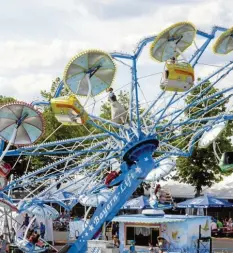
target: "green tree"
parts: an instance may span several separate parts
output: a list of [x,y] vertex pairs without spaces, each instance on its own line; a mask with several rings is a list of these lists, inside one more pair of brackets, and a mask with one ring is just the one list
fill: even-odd
[[2,105],[10,103],[15,102],[15,99],[12,97],[7,97],[0,95],[0,105]]
[[[196,196],[200,196],[202,189],[206,186],[211,187],[213,184],[222,180],[222,174],[218,166],[218,162],[214,154],[213,149],[211,144],[207,149],[200,149],[196,144],[193,151],[191,156],[187,158],[181,157],[177,159],[177,173],[174,179],[191,185],[195,187]],[[226,129],[222,134],[217,140],[216,142],[221,151],[224,152],[231,150],[232,148],[231,142],[229,138],[232,134],[232,122],[229,122]],[[195,106],[191,111],[187,112],[187,115],[189,112],[189,117],[196,118],[200,117],[199,113],[201,113],[200,110],[203,110],[207,105],[211,105],[223,97],[223,95],[218,96],[205,102],[202,102]],[[210,81],[206,83],[196,89],[194,89],[186,99],[186,103],[189,104],[192,102],[196,95],[200,94],[200,91],[211,85]],[[228,101],[225,102],[216,107],[212,110],[205,114],[205,117],[215,116],[226,111],[226,105]],[[205,95],[210,95],[218,91],[218,90],[212,87]],[[188,142],[184,142],[184,146]]]

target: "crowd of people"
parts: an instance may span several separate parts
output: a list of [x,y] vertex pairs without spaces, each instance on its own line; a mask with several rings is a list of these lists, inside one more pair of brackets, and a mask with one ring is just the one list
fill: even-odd
[[213,236],[223,236],[225,232],[227,234],[232,233],[233,236],[233,223],[232,218],[230,218],[220,219],[212,218],[211,225],[211,231]]
[[[34,220],[31,226],[31,230],[29,230],[31,233],[32,236],[32,233],[35,238],[37,236],[37,232],[39,229],[40,233],[40,237],[43,239],[44,239],[46,231],[46,228],[44,223],[42,222],[41,221],[38,225],[38,223],[34,216],[31,218],[34,219]],[[24,229],[28,227],[30,222],[30,218],[27,213],[26,213],[24,217],[23,224],[22,222],[21,228],[25,228]],[[29,238],[29,236],[26,237]]]

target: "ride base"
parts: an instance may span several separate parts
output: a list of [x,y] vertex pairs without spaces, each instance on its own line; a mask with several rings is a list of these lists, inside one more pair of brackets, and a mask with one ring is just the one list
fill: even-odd
[[[126,152],[127,156],[127,164],[125,162],[120,166],[128,166],[128,171],[125,175],[124,179],[109,198],[107,202],[100,204],[97,208],[88,225],[83,232],[79,237],[77,241],[74,242],[68,252],[71,253],[83,253],[87,251],[87,241],[94,239],[99,233],[104,222],[112,220],[124,204],[130,197],[140,184],[150,171],[155,167],[155,163],[152,155],[156,149],[158,145],[158,140],[145,140],[132,147]],[[132,165],[126,165],[131,163]]]

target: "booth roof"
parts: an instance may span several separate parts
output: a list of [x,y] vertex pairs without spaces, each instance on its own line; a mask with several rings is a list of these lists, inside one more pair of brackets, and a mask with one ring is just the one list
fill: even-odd
[[157,216],[137,214],[135,215],[126,215],[116,216],[113,220],[114,222],[133,223],[170,223],[181,222],[186,221],[187,217],[187,216],[166,216]]

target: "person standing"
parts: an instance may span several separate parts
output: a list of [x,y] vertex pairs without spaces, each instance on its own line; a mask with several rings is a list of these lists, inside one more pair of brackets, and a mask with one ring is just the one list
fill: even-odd
[[111,118],[113,122],[120,124],[125,124],[127,121],[127,112],[123,105],[117,101],[117,98],[113,91],[113,88],[108,88],[107,91],[109,93],[108,98],[109,103],[110,101],[111,109]]
[[120,242],[117,236],[115,234],[113,238],[114,247],[119,248],[120,246]]
[[44,239],[46,228],[45,230],[45,226],[42,221],[41,223],[40,221],[40,235],[42,239]]
[[11,243],[14,243],[15,241],[16,233],[14,228],[12,226],[10,234],[10,239]]
[[26,212],[23,223],[21,227],[22,228],[23,227],[27,227],[29,224],[29,217],[27,213]]
[[0,253],[6,253],[7,242],[4,238],[2,234],[0,237]]

